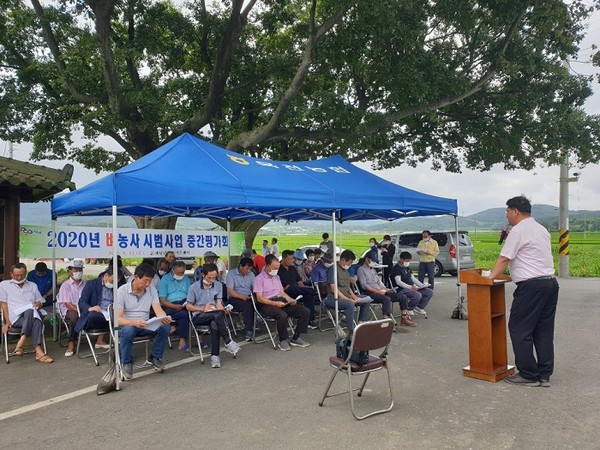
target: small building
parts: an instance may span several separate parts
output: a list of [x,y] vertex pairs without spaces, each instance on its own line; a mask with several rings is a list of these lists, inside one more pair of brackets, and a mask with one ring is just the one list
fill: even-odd
[[0,157],[0,279],[8,279],[10,275],[10,267],[18,261],[20,218],[20,202],[26,203],[52,199],[54,195],[66,189],[75,190],[75,185],[71,180],[74,171],[72,164],[66,164],[63,169],[54,169],[43,166],[16,160],[10,158]]

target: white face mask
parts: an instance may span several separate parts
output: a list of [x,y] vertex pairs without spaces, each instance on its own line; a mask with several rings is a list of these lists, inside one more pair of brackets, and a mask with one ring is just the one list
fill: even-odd
[[333,266],[333,263],[324,263],[324,266],[328,268]]
[[161,277],[165,275],[168,272],[164,270],[158,270],[159,277],[160,275]]
[[301,260],[295,259],[295,264],[299,266],[302,265],[303,260]]
[[315,257],[314,256],[310,256],[309,255],[308,260],[312,262],[313,260],[314,262]]
[[352,266],[350,265],[342,265],[341,267],[346,270],[347,270]]
[[368,264],[370,265],[368,266],[372,268],[377,266],[377,263],[376,263],[372,261]]
[[24,278],[21,280],[11,280],[15,283],[19,285],[21,285],[25,283],[26,279]]
[[181,281],[184,277],[184,275],[173,275],[173,279],[177,281]]
[[276,276],[278,273],[278,271],[274,269],[270,270],[269,269],[269,274],[272,276]]
[[401,264],[405,267],[409,267],[410,266],[410,262],[408,261],[404,262]]
[[83,273],[81,272],[75,272],[72,274],[72,278],[76,281],[80,281],[82,279],[83,275]]
[[107,282],[103,284],[105,285],[104,286],[109,289],[112,289],[114,287],[113,283]]

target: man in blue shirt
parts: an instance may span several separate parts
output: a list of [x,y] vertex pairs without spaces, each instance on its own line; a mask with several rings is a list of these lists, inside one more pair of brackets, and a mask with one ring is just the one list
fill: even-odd
[[245,340],[248,342],[252,341],[253,332],[254,312],[251,298],[252,288],[255,277],[253,270],[253,263],[252,259],[248,257],[243,257],[239,263],[238,268],[229,271],[226,284],[227,290],[228,303],[233,306],[233,310],[242,314],[245,326]]
[[189,330],[189,316],[184,304],[186,301],[190,287],[190,280],[185,274],[185,263],[180,260],[175,260],[172,265],[170,273],[165,274],[160,280],[158,290],[160,303],[167,315],[170,315],[173,320],[177,322],[177,331],[179,339],[178,349],[183,352],[190,350],[186,340]]
[[239,345],[229,337],[224,318],[225,309],[222,304],[223,290],[222,284],[217,279],[218,269],[215,263],[207,263],[202,266],[201,274],[203,279],[192,284],[188,294],[186,307],[188,311],[192,312],[192,322],[195,326],[204,325],[209,325],[211,334],[211,368],[218,368],[221,366],[220,357],[220,340],[222,337],[225,342],[225,349],[235,356],[240,349]]
[[38,262],[35,267],[35,269],[29,272],[27,276],[27,281],[30,281],[36,284],[41,295],[44,299],[44,307],[52,305],[53,299],[53,280],[54,274],[52,270],[48,269],[47,265],[43,262]]

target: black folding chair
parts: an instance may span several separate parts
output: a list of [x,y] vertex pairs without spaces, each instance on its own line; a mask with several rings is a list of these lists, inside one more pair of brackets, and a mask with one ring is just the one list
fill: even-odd
[[[393,407],[394,403],[391,382],[391,374],[388,362],[388,349],[395,325],[391,319],[386,319],[362,323],[355,328],[348,356],[344,359],[334,356],[329,357],[329,362],[334,369],[324,394],[318,405],[322,407],[326,398],[349,393],[351,404],[351,412],[356,419],[361,420],[379,414],[389,412]],[[381,409],[373,411],[363,415],[358,415],[355,408],[353,392],[358,390],[358,397],[362,396],[366,384],[371,373],[382,370],[386,369],[390,400],[388,405]],[[344,372],[348,378],[348,391],[329,394],[330,389],[337,374]],[[383,350],[379,356],[369,355],[368,362],[361,365],[351,360],[353,352],[367,351],[371,352],[383,348]],[[364,375],[364,379],[360,387],[355,389],[352,384],[352,376]]]

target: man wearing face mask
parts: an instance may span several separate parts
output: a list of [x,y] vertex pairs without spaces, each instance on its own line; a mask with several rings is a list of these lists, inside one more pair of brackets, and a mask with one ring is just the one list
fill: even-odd
[[164,276],[165,275],[170,272],[170,264],[165,258],[159,260],[156,273],[152,281],[152,286],[156,288],[158,292],[160,281]]
[[189,347],[186,341],[189,330],[189,317],[185,304],[190,287],[190,280],[185,274],[185,263],[180,260],[176,260],[172,265],[171,271],[163,276],[160,281],[158,291],[160,304],[167,315],[177,322],[177,331],[179,339],[178,349],[183,352],[188,351]]
[[392,302],[398,302],[400,306],[402,314],[400,324],[406,326],[413,327],[417,325],[409,319],[407,307],[408,301],[407,297],[392,290],[387,288],[381,281],[372,266],[375,266],[368,253],[364,259],[363,263],[359,268],[357,274],[359,283],[364,291],[368,295],[373,299],[374,303],[381,303],[383,317],[387,318],[391,317],[392,307]]
[[384,283],[388,283],[389,278],[391,274],[392,268],[394,264],[393,261],[396,249],[395,245],[392,243],[391,236],[386,234],[383,238],[381,245],[381,260],[383,265],[388,266],[383,268]]
[[[345,250],[341,253],[338,265],[337,278],[338,310],[344,314],[346,318],[346,326],[350,334],[354,331],[354,313],[356,305],[360,307],[358,321],[360,323],[367,321],[370,310],[368,305],[372,300],[367,296],[357,296],[353,291],[351,286],[352,280],[348,272],[349,269],[356,258],[355,254],[349,250]],[[329,293],[325,301],[326,306],[330,309],[335,309],[335,287],[334,268],[330,267],[327,272],[328,280],[328,289]]]
[[325,253],[316,263],[311,273],[311,281],[316,284],[321,283],[327,282],[327,270],[333,266],[333,257],[331,253]]
[[306,262],[305,260],[304,265],[305,271],[307,276],[310,277],[312,271],[314,267],[316,262],[315,259],[315,254],[313,249],[307,249],[305,253],[306,257]]
[[77,334],[75,331],[75,326],[79,316],[77,310],[77,305],[87,281],[83,279],[83,269],[84,267],[83,260],[77,259],[73,259],[67,268],[70,276],[61,286],[57,298],[57,302],[59,306],[61,315],[69,325],[70,331],[69,340],[65,354],[66,358],[74,355],[75,343],[77,339]]
[[304,285],[310,285],[310,279],[305,269],[305,263],[307,260],[305,254],[298,248],[293,254],[294,262],[294,266]]
[[434,290],[435,266],[435,261],[440,252],[438,243],[431,236],[431,232],[428,230],[423,230],[422,235],[423,239],[418,243],[417,250],[420,260],[419,264],[418,279],[421,283],[424,281],[425,275],[427,275],[429,284],[431,289]]
[[[266,265],[262,272],[256,277],[253,288],[260,312],[268,317],[272,317],[277,323],[278,336],[280,341],[279,348],[284,351],[291,350],[290,346],[307,347],[310,345],[300,337],[300,333],[307,333],[310,314],[309,309],[299,303],[285,292],[281,281],[278,275],[280,264],[279,260],[273,255],[266,256]],[[294,334],[291,339],[289,338],[287,316],[298,319]]]
[[312,329],[318,328],[314,322],[315,316],[314,308],[316,303],[316,293],[309,280],[305,284],[296,268],[294,263],[296,256],[300,257],[300,255],[296,255],[290,250],[284,250],[282,254],[282,258],[278,273],[280,279],[286,294],[293,298],[302,297],[300,302],[311,311],[308,327]]
[[[35,283],[26,280],[27,268],[24,263],[16,263],[11,270],[11,280],[0,281],[0,304],[5,320],[2,330],[5,334],[10,327],[21,328],[21,335],[12,354],[16,356],[23,356],[24,352],[23,346],[27,337],[31,336],[36,355],[36,360],[42,363],[52,363],[53,359],[49,355],[45,354],[42,345],[44,328],[42,317],[46,313],[42,308],[44,300]],[[19,309],[30,307],[19,314]]]
[[413,256],[407,251],[400,253],[400,258],[398,262],[392,269],[391,275],[393,284],[399,288],[399,293],[404,295],[409,299],[407,308],[409,311],[413,310],[419,314],[426,315],[425,309],[432,297],[433,291],[420,282],[412,273],[410,267],[410,262]]
[[[109,325],[107,320],[109,307],[113,302],[113,288],[114,284],[113,268],[109,267],[106,271],[100,274],[96,279],[88,281],[84,288],[78,303],[79,303],[80,316],[74,328],[75,333],[79,333],[83,330],[109,330]],[[106,349],[109,345],[105,339],[105,335],[100,335],[96,342],[95,347]]]
[[201,269],[201,273],[202,279],[192,284],[188,294],[186,307],[188,311],[192,312],[192,322],[195,326],[204,325],[209,325],[211,336],[211,368],[221,368],[220,353],[220,340],[223,339],[225,343],[225,349],[230,353],[234,355],[240,350],[240,346],[230,338],[227,329],[224,315],[226,312],[222,302],[223,294],[223,288],[221,283],[217,279],[218,267],[213,263],[205,263]]

